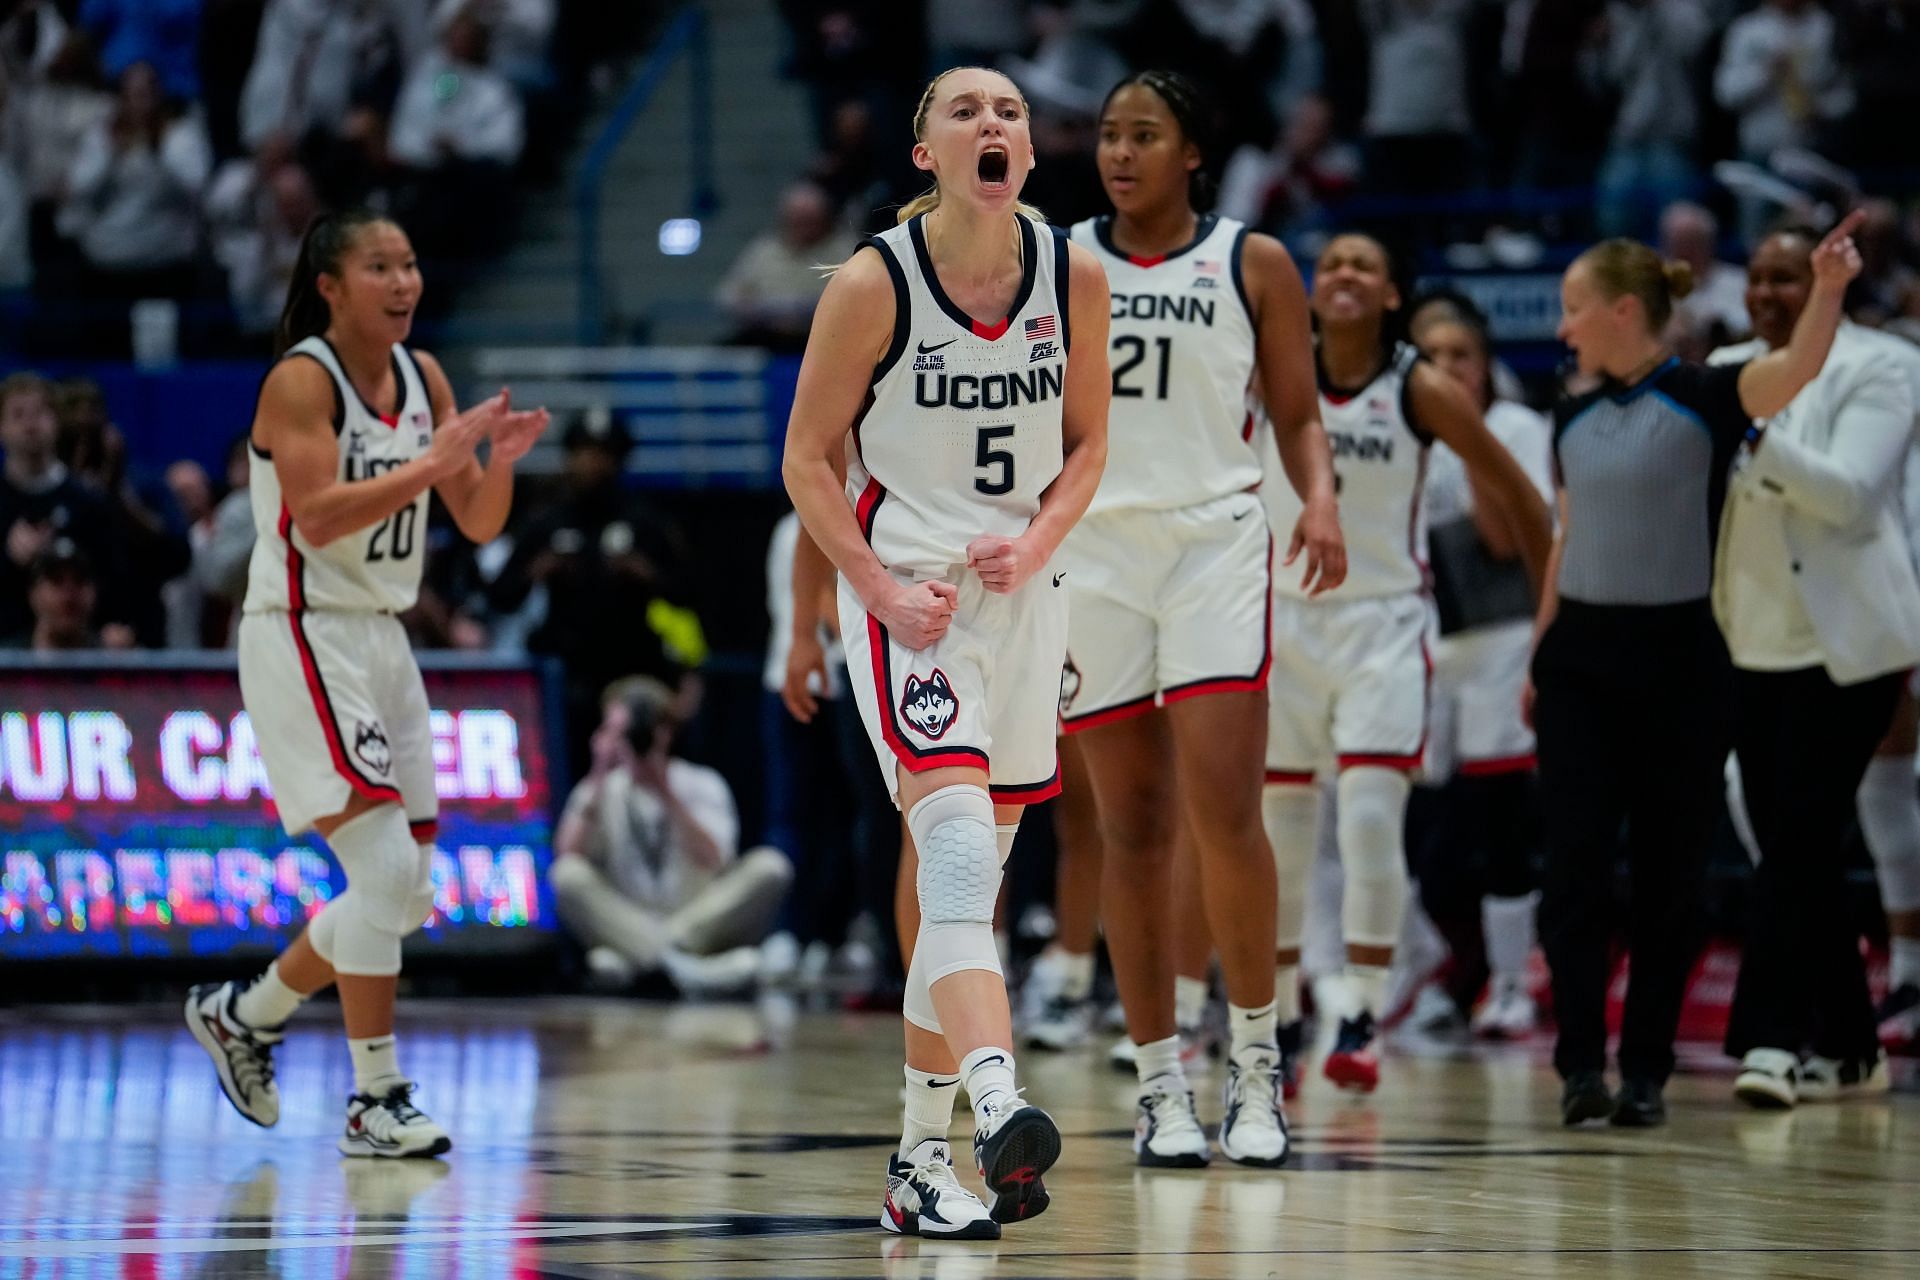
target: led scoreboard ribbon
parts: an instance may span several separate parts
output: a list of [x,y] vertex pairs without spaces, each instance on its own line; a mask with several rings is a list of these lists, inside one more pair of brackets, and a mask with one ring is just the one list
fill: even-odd
[[[291,841],[281,828],[228,654],[164,655],[150,664],[121,659],[47,663],[24,659],[0,665],[0,958],[220,954],[239,948],[277,949],[345,883],[330,854],[313,834]],[[423,656],[440,811],[433,919],[408,941],[413,950],[497,953],[543,942],[555,923],[545,878],[551,855],[551,797],[547,767],[550,724],[543,680],[531,668]]]

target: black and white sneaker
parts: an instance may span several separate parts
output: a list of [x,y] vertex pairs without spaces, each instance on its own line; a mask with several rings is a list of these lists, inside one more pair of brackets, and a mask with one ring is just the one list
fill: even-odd
[[348,1099],[345,1131],[337,1144],[343,1155],[392,1158],[439,1156],[451,1150],[452,1143],[446,1132],[410,1102],[412,1085],[408,1082],[394,1085],[382,1097],[358,1092]]
[[1835,1101],[1844,1098],[1888,1093],[1890,1086],[1890,1077],[1885,1055],[1876,1053],[1872,1059],[1835,1059],[1808,1054],[1800,1063],[1797,1090],[1799,1100],[1816,1102]]
[[1224,1092],[1225,1114],[1218,1134],[1222,1154],[1237,1164],[1275,1169],[1284,1163],[1290,1150],[1290,1137],[1281,1102],[1278,1051],[1264,1046],[1230,1058]]
[[884,1230],[901,1235],[916,1235],[938,1239],[989,1240],[1000,1238],[1001,1229],[979,1197],[959,1183],[952,1164],[950,1144],[935,1138],[920,1142],[905,1160],[893,1153],[889,1158],[887,1189],[879,1223]]
[[1786,1050],[1772,1048],[1755,1048],[1746,1053],[1734,1085],[1735,1096],[1753,1107],[1765,1109],[1789,1109],[1795,1106],[1798,1095],[1799,1060],[1796,1055]]
[[234,982],[192,986],[185,1007],[185,1021],[194,1037],[212,1059],[223,1093],[242,1116],[260,1127],[274,1127],[279,1117],[279,1102],[271,1051],[282,1041],[285,1027],[255,1028],[246,1025],[235,1015],[233,1002],[241,987]]
[[1137,1102],[1133,1149],[1139,1166],[1163,1168],[1199,1168],[1209,1165],[1211,1152],[1208,1138],[1197,1119],[1193,1094],[1175,1076],[1158,1076],[1145,1084]]
[[1054,1121],[1044,1112],[1013,1095],[996,1095],[987,1102],[988,1122],[974,1134],[974,1152],[979,1173],[992,1196],[991,1217],[1002,1224],[1036,1217],[1048,1207],[1050,1199],[1041,1176],[1059,1159],[1062,1138]]
[[1068,1052],[1082,1047],[1091,1040],[1097,1011],[1090,998],[1077,1000],[1063,995],[1056,995],[1045,1002],[1023,1029],[1023,1042],[1028,1046],[1055,1052]]

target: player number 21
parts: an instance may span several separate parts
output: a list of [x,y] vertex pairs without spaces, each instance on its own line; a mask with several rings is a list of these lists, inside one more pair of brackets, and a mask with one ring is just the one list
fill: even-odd
[[[1113,396],[1138,398],[1146,395],[1145,388],[1127,385],[1123,379],[1147,360],[1147,341],[1142,336],[1127,334],[1115,337],[1111,343],[1115,353],[1130,352],[1123,362],[1115,363],[1112,370]],[[1154,338],[1153,343],[1157,353],[1156,399],[1164,400],[1168,398],[1172,338],[1163,336]]]

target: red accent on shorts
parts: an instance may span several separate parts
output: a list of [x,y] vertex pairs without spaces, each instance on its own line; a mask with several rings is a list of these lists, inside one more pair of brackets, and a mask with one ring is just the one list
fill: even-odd
[[868,484],[857,501],[855,511],[857,522],[866,540],[870,543],[872,536],[872,524],[875,510],[885,495],[885,489],[877,479],[869,478]]
[[1341,769],[1362,766],[1380,767],[1410,772],[1419,768],[1423,758],[1422,751],[1410,754],[1362,753],[1338,755],[1338,764]]
[[1463,761],[1458,768],[1460,775],[1469,777],[1490,776],[1530,772],[1536,767],[1537,759],[1533,752],[1521,755],[1490,759]]
[[976,319],[972,321],[972,331],[975,336],[991,341],[996,340],[1006,333],[1011,324],[1011,315],[991,326],[984,324]]
[[287,549],[288,593],[290,606],[288,620],[310,698],[320,722],[334,768],[356,793],[369,800],[380,802],[401,802],[400,791],[391,785],[371,783],[351,767],[313,651],[304,633],[302,618],[305,607],[303,583],[303,559],[293,541],[293,521],[290,509],[283,503],[277,529]]
[[1139,716],[1156,709],[1156,695],[1148,694],[1136,699],[1082,715],[1062,717],[1062,731],[1068,734],[1074,734],[1104,725]]
[[[1255,415],[1250,411],[1246,416],[1242,431],[1243,441],[1251,442],[1255,429]],[[1253,486],[1257,489],[1258,485]]]
[[1257,672],[1250,677],[1222,677],[1191,682],[1162,691],[1162,705],[1170,705],[1186,699],[1207,694],[1260,691],[1267,687],[1272,663],[1272,630],[1274,541],[1269,530],[1266,580],[1264,594],[1265,608],[1262,626],[1263,642],[1263,657]]
[[1318,777],[1314,771],[1279,770],[1269,769],[1265,771],[1265,782],[1270,785],[1311,785]]
[[409,830],[416,843],[432,843],[437,837],[439,826],[437,818],[409,822]]
[[1057,766],[1053,776],[1044,782],[1023,785],[1005,786],[989,784],[990,796],[996,804],[1035,804],[1058,796],[1063,789]]

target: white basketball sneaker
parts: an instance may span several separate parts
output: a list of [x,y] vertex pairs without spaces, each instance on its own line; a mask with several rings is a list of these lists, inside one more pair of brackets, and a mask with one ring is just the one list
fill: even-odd
[[1169,1168],[1201,1168],[1209,1164],[1211,1152],[1208,1138],[1197,1119],[1193,1093],[1170,1076],[1158,1076],[1145,1084],[1137,1102],[1133,1146],[1137,1164],[1146,1167]]
[[1286,1160],[1290,1147],[1289,1133],[1280,1098],[1279,1056],[1275,1049],[1242,1050],[1242,1056],[1230,1058],[1224,1092],[1225,1115],[1218,1134],[1222,1154],[1236,1163],[1258,1167],[1279,1167]]
[[1790,1109],[1795,1106],[1798,1096],[1799,1060],[1796,1055],[1786,1050],[1771,1048],[1756,1048],[1747,1052],[1734,1085],[1735,1095],[1745,1103],[1760,1109]]
[[279,1117],[279,1103],[272,1053],[283,1037],[284,1027],[253,1028],[240,1021],[232,1006],[240,988],[235,982],[192,986],[185,1007],[185,1021],[194,1037],[212,1059],[223,1093],[242,1116],[261,1127],[274,1127]]
[[1047,1001],[1025,1027],[1022,1040],[1029,1046],[1057,1052],[1067,1052],[1084,1046],[1091,1040],[1096,1011],[1091,1000],[1075,1000],[1060,994]]
[[380,1097],[362,1093],[353,1094],[348,1100],[345,1131],[337,1144],[341,1153],[350,1156],[396,1158],[437,1156],[448,1152],[453,1144],[446,1132],[410,1102],[412,1082],[397,1084]]
[[1472,1018],[1472,1030],[1477,1037],[1494,1040],[1524,1039],[1533,1033],[1537,1020],[1535,1003],[1522,979],[1496,979],[1490,988],[1487,998]]
[[999,1239],[1002,1230],[979,1197],[959,1183],[952,1164],[950,1143],[930,1138],[916,1145],[906,1160],[895,1153],[889,1156],[887,1191],[878,1225],[895,1234],[945,1239],[984,1240]]

